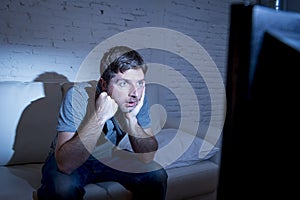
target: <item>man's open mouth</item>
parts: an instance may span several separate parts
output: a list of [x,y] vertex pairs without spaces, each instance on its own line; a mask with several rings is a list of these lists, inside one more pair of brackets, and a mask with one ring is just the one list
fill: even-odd
[[127,103],[127,107],[135,107],[137,105],[137,101],[128,101]]

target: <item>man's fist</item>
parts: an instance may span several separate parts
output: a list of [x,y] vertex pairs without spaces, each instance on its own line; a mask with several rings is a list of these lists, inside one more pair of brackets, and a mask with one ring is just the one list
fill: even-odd
[[101,123],[105,123],[106,121],[114,116],[118,109],[118,105],[106,92],[102,92],[98,97],[96,100],[96,111],[98,118],[99,119]]

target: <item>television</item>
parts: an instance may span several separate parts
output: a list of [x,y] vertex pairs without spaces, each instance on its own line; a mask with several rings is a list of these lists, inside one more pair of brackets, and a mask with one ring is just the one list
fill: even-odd
[[274,197],[281,199],[294,199],[300,196],[297,183],[299,175],[298,152],[299,119],[300,103],[299,93],[300,89],[300,44],[300,13],[272,9],[258,5],[231,4],[230,21],[226,83],[227,108],[223,132],[219,179],[217,194],[217,200],[270,199]]

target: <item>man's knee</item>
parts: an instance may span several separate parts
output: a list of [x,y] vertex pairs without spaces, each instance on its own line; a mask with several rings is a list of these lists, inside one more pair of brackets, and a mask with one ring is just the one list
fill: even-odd
[[85,193],[84,189],[81,185],[76,183],[76,181],[74,181],[66,179],[57,179],[52,183],[48,183],[43,185],[39,188],[37,192],[38,200],[48,200],[53,199],[57,200],[64,199],[83,199],[84,193]]
[[162,168],[162,169],[154,171],[155,172],[151,172],[152,179],[156,180],[158,182],[166,182],[168,177],[168,175],[166,171]]

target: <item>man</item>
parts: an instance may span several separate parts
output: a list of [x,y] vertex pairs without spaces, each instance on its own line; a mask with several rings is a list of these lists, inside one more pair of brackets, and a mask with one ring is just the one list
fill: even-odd
[[[105,53],[101,61],[100,67],[101,77],[97,85],[95,95],[91,97],[89,84],[78,84],[68,90],[61,105],[57,129],[58,133],[52,144],[51,150],[42,170],[42,185],[38,190],[38,200],[51,199],[55,200],[82,199],[85,193],[84,186],[89,183],[93,183],[105,181],[116,181],[132,192],[133,199],[165,199],[167,183],[167,175],[164,169],[153,161],[154,154],[158,147],[157,141],[150,127],[151,123],[148,102],[145,96],[145,75],[147,67],[139,53],[134,50],[124,46],[116,46]],[[115,148],[126,135],[134,152],[128,152]]]

